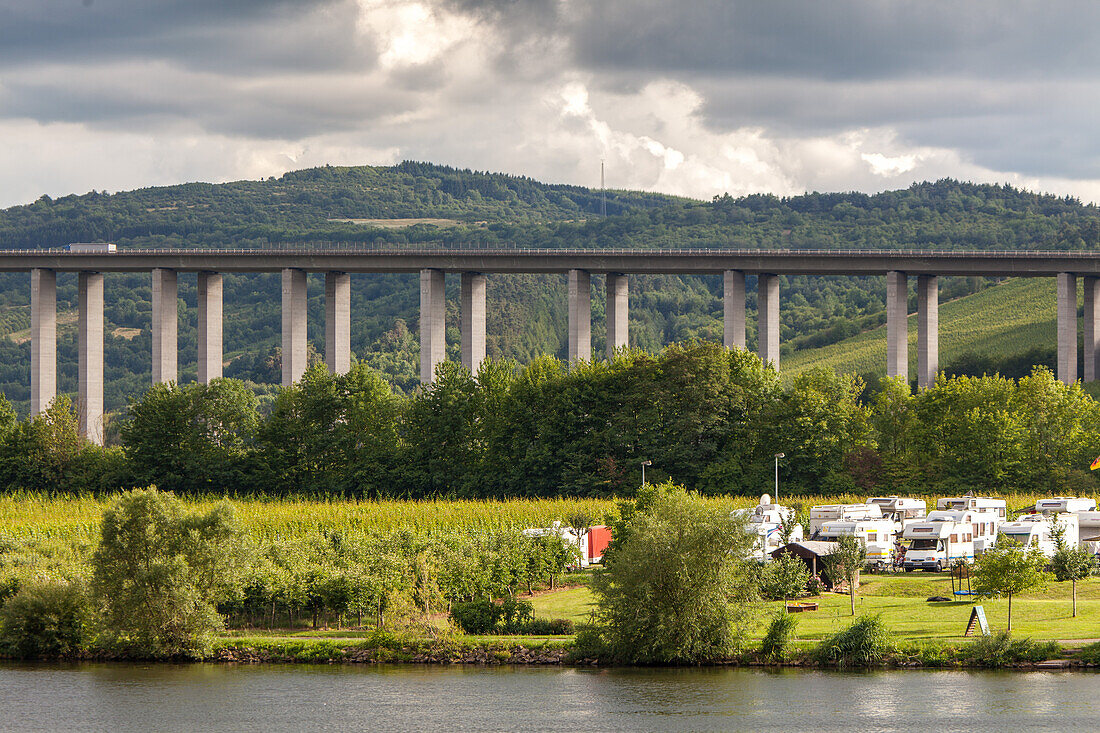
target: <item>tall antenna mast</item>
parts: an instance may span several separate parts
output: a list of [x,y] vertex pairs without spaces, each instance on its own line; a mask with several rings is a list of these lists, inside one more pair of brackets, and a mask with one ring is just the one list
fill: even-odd
[[606,217],[606,200],[605,177],[605,160],[601,158],[601,182],[600,180],[601,188],[601,216]]

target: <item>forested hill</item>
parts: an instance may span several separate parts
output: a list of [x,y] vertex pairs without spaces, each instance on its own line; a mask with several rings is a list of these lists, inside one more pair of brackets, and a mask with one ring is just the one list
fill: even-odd
[[[320,242],[581,247],[658,247],[1018,249],[1100,249],[1100,210],[1073,199],[1034,194],[1003,186],[975,185],[945,180],[874,195],[834,193],[782,198],[764,195],[698,201],[649,193],[544,184],[527,178],[407,162],[391,167],[325,167],[292,172],[276,179],[215,184],[194,183],[109,194],[97,192],[38,201],[0,211],[0,247],[58,247],[74,241],[114,241],[121,246],[240,247]],[[418,347],[416,337],[419,295],[415,276],[357,276],[353,278],[352,348],[356,355],[385,373],[395,386],[408,390],[417,384]],[[782,283],[782,339],[785,352],[836,342],[883,323],[885,286],[881,278],[791,278]],[[489,276],[488,354],[525,361],[542,352],[564,356],[566,331],[565,286],[563,276]],[[649,349],[691,337],[721,338],[720,278],[650,276],[631,279],[631,343]],[[278,382],[279,304],[278,275],[231,275],[225,278],[225,374],[267,384]],[[148,385],[150,365],[149,278],[111,273],[107,278],[107,406],[117,410]],[[29,390],[29,286],[25,275],[0,275],[0,388],[24,411]],[[59,277],[59,389],[76,390],[75,275]],[[183,382],[195,377],[195,278],[181,277],[180,365]],[[323,341],[323,282],[310,277],[309,337],[319,351]],[[965,296],[988,285],[984,280],[944,278],[943,298]],[[448,342],[457,357],[457,283],[448,284]],[[603,350],[603,298],[594,282],[594,350]]]

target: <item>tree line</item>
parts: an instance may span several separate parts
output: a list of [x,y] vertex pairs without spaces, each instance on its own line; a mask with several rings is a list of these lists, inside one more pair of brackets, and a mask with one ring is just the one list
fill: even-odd
[[508,361],[486,361],[475,375],[451,361],[439,365],[435,382],[410,395],[396,394],[380,374],[361,362],[344,375],[330,375],[322,365],[311,366],[297,385],[279,389],[263,410],[251,388],[238,380],[155,385],[133,402],[117,427],[118,444],[102,449],[80,440],[73,405],[62,396],[43,414],[19,421],[8,403],[0,401],[0,485],[10,490],[82,493],[150,486],[182,493],[472,498],[630,495],[640,486],[642,462],[648,460],[647,480],[669,479],[704,494],[759,494],[773,486],[775,453],[785,453],[778,469],[784,492],[807,494],[1062,491],[1095,493],[1095,481],[1086,469],[1100,447],[1100,407],[1078,384],[1064,385],[1041,366],[1019,381],[998,376],[941,378],[934,387],[915,393],[899,380],[883,380],[870,391],[859,377],[817,369],[785,379],[750,352],[695,340],[671,345],[657,355],[626,350],[612,360],[571,365],[543,356],[522,367]]

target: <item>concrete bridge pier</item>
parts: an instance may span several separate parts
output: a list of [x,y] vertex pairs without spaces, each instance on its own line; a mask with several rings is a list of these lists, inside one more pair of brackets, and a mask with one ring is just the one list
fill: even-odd
[[100,445],[104,443],[103,418],[104,317],[104,279],[102,273],[81,271],[78,277],[78,398],[80,434],[94,444]]
[[1056,277],[1057,305],[1057,376],[1064,383],[1071,384],[1077,380],[1077,327],[1076,282],[1075,274],[1070,273],[1058,273]]
[[918,387],[923,389],[934,386],[938,371],[938,277],[934,275],[919,275],[917,281],[918,309],[918,337],[917,341],[918,353]]
[[606,353],[609,361],[613,359],[616,349],[628,346],[628,275],[620,273],[608,273],[606,277],[606,303],[605,307],[607,338],[606,343]]
[[326,336],[325,361],[331,374],[346,374],[350,369],[350,275],[342,272],[327,272],[325,276],[325,301],[326,315],[325,322]]
[[223,283],[221,274],[214,272],[199,272],[197,278],[197,313],[198,317],[197,338],[197,380],[203,384],[209,384],[211,380],[222,377],[223,342]]
[[891,271],[887,273],[887,296],[886,300],[887,320],[887,377],[901,377],[908,383],[908,315],[907,310],[908,278],[905,272]]
[[1087,382],[1095,381],[1100,375],[1100,370],[1097,365],[1100,361],[1100,307],[1100,278],[1091,276],[1083,278],[1084,311],[1083,326],[1083,380]]
[[591,276],[587,270],[571,269],[568,273],[568,360],[572,362],[579,360],[591,361]]
[[178,377],[178,289],[177,274],[175,270],[160,268],[152,269],[152,384],[175,382]]
[[462,364],[475,375],[486,357],[486,275],[479,273],[470,272],[461,274],[460,289],[461,331],[461,346]]
[[434,379],[434,373],[437,365],[445,360],[445,295],[444,291],[445,279],[444,271],[439,269],[422,269],[420,273],[420,375],[422,384],[430,384]]
[[44,411],[56,396],[56,274],[53,270],[43,269],[32,269],[31,277],[31,414],[35,415]]
[[780,359],[779,348],[780,343],[779,298],[779,276],[774,274],[761,273],[758,278],[758,354],[765,365],[770,362],[778,372]]
[[307,340],[306,335],[307,304],[306,289],[307,281],[305,271],[288,267],[282,271],[282,386],[289,386],[299,381],[305,371],[307,364]]
[[726,348],[745,348],[746,342],[746,300],[745,277],[744,272],[735,270],[726,270],[723,277],[724,283],[723,311],[724,321],[724,336],[723,343]]

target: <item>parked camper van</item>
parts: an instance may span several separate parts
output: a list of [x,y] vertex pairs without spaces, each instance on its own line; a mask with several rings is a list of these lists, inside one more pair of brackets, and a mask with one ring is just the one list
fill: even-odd
[[810,513],[810,531],[811,539],[817,539],[816,535],[824,524],[831,521],[851,521],[863,519],[881,519],[883,515],[881,509],[878,505],[865,503],[866,504],[842,504],[824,505],[812,507]]
[[922,570],[939,572],[948,569],[955,562],[961,560],[972,561],[974,557],[973,526],[974,516],[971,512],[938,510],[930,513],[925,519],[913,522],[904,528],[902,540],[908,543],[905,552],[903,566],[906,571]]
[[1046,557],[1053,557],[1056,547],[1052,532],[1055,521],[1064,528],[1064,540],[1068,546],[1076,546],[1079,541],[1079,518],[1077,514],[1071,513],[1044,514],[1034,513],[1018,517],[1015,521],[1004,523],[1000,529],[1002,535],[1027,547],[1037,547]]
[[823,541],[835,541],[844,536],[854,536],[865,546],[867,563],[886,567],[892,564],[894,559],[894,545],[895,523],[891,518],[845,520],[825,522],[814,538]]
[[1072,497],[1055,497],[1053,498],[1041,499],[1036,502],[1034,508],[1035,513],[1041,514],[1064,513],[1075,513],[1092,511],[1096,510],[1096,501],[1092,499]]
[[927,513],[927,504],[922,500],[904,497],[890,496],[892,497],[873,497],[868,499],[866,503],[875,505],[879,507],[884,517],[892,520],[895,524],[895,534],[900,535],[905,525],[925,517]]
[[116,245],[112,243],[73,243],[66,246],[66,250],[71,253],[82,254],[90,254],[113,253],[117,251]]
[[736,510],[733,515],[747,515],[749,523],[749,531],[757,535],[756,549],[764,559],[773,551],[782,546],[782,528],[784,523],[791,522],[791,541],[801,541],[804,537],[803,526],[797,522],[794,510],[771,502],[771,497],[767,494],[763,494],[758,505],[751,510]]
[[1100,511],[1083,511],[1076,513],[1078,518],[1078,544],[1087,549],[1094,555],[1100,555]]
[[999,528],[1007,519],[1007,505],[1005,500],[986,497],[967,497],[944,497],[937,501],[937,510],[946,511],[953,510],[958,511],[967,510],[973,515],[974,552],[978,555],[995,546]]

